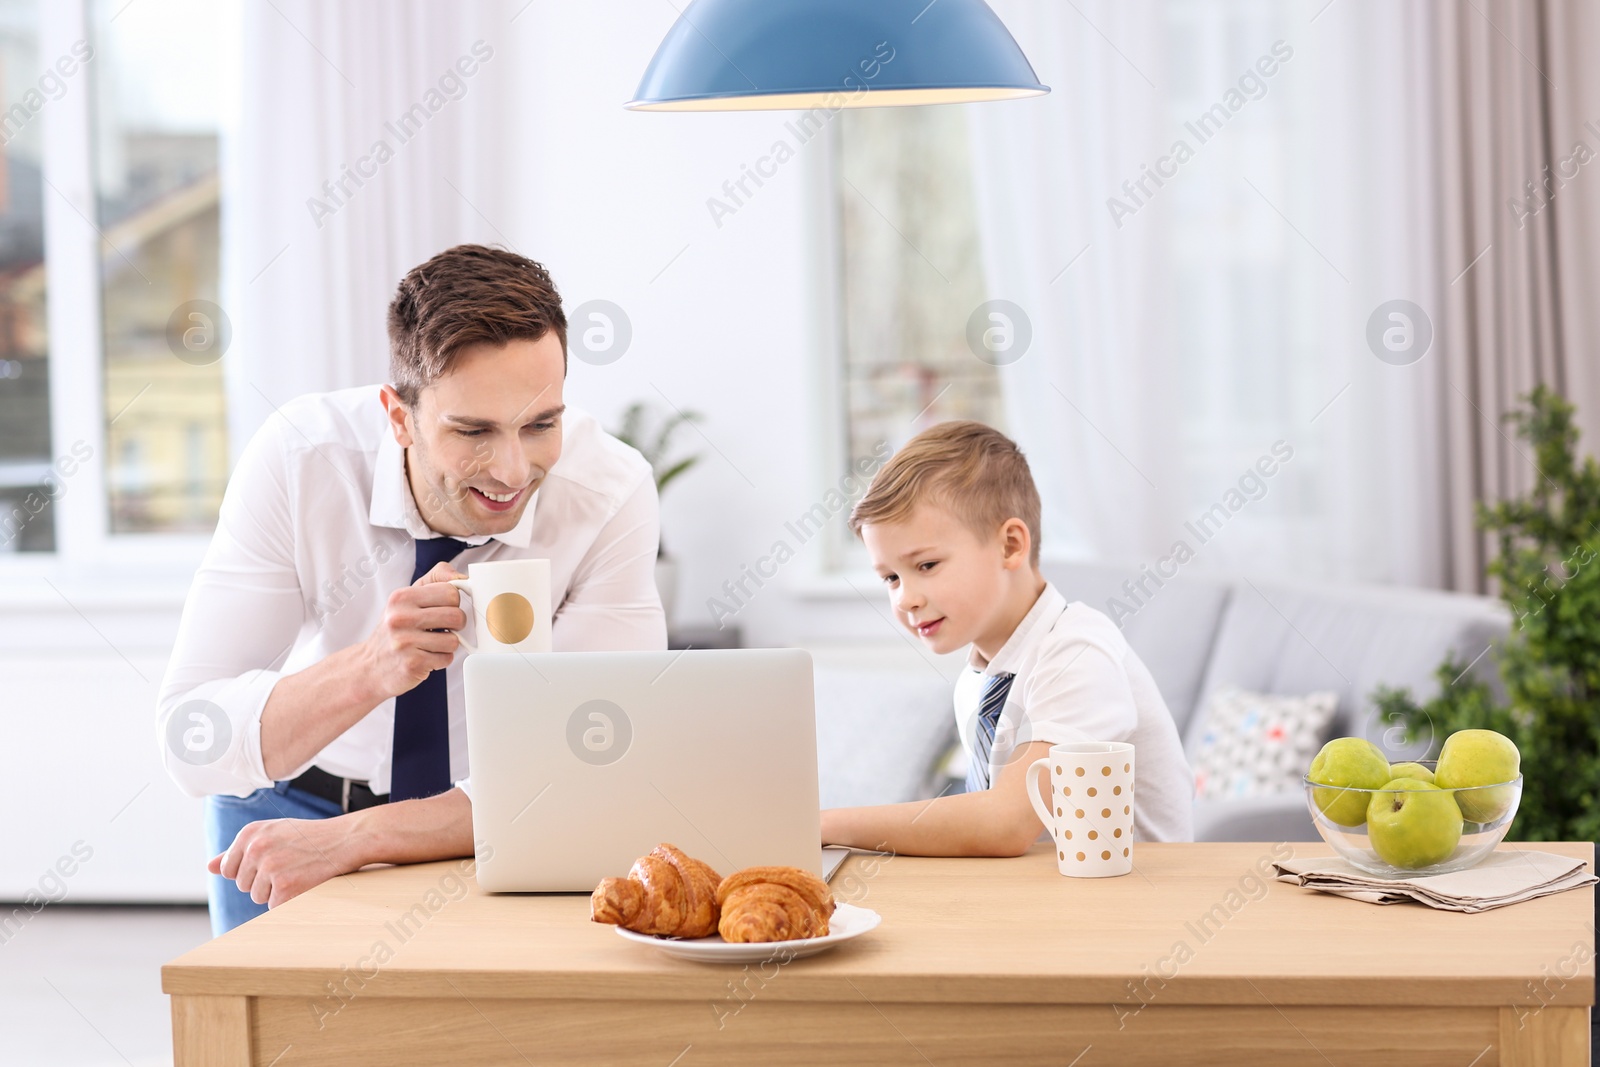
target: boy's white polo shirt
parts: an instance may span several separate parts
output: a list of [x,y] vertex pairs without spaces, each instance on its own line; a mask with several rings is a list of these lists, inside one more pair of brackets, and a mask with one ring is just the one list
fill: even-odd
[[1135,841],[1192,841],[1193,778],[1173,719],[1149,671],[1108,616],[1081,602],[1069,602],[1048,582],[1037,600],[992,660],[987,663],[974,645],[954,689],[954,710],[962,745],[972,759],[978,707],[988,677],[1002,673],[1014,674],[991,750],[991,781],[996,779],[1016,748],[1031,742],[1117,741],[1135,745]]

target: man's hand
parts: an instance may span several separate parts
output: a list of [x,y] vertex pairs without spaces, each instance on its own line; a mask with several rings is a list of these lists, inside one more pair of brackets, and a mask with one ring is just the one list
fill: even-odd
[[447,582],[467,577],[441,561],[412,585],[395,591],[389,596],[384,616],[362,647],[365,660],[382,700],[405,693],[420,684],[431,672],[448,667],[461,642],[455,632],[466,626],[466,616],[460,605],[460,592]]
[[466,625],[458,591],[446,582],[464,576],[442,561],[411,585],[390,594],[383,618],[367,640],[341,648],[302,670],[279,678],[262,710],[260,742],[264,771],[275,782],[292,776],[335,739],[384,701],[415,688],[430,672],[449,666],[460,643],[454,631]]
[[253,901],[273,908],[331,878],[359,868],[349,844],[353,829],[350,814],[322,820],[285,818],[257,821],[244,826],[228,849],[208,862],[208,871],[234,880],[240,890],[250,895]]
[[246,824],[226,851],[208,862],[208,871],[231,879],[256,902],[275,907],[333,877],[354,871],[370,863],[413,863],[473,855],[471,801],[461,789],[454,788],[436,796],[381,805],[326,819],[273,819]]

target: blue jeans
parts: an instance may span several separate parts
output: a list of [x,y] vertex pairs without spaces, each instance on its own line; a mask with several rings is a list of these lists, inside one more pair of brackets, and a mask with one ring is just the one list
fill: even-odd
[[[279,782],[270,788],[262,788],[244,798],[212,795],[205,798],[205,828],[210,855],[215,856],[228,848],[245,825],[256,821],[280,818],[321,819],[342,814],[339,804],[290,787],[287,782]],[[209,912],[214,936],[218,936],[267,911],[267,905],[254,903],[249,894],[240,891],[234,881],[221,876],[208,874]]]

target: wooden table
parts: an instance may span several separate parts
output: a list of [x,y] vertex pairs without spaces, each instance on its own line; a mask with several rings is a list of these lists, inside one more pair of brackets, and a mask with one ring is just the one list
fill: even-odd
[[[588,921],[588,900],[578,896],[488,896],[471,885],[469,861],[377,869],[339,878],[166,965],[162,988],[171,995],[177,1067],[428,1064],[643,1064],[678,1067],[706,1064],[1049,1064],[1053,1067],[1148,1064],[1587,1065],[1594,978],[1593,890],[1586,888],[1471,916],[1414,905],[1376,906],[1260,879],[1273,857],[1328,854],[1325,844],[1140,844],[1135,874],[1101,881],[1062,878],[1045,844],[1014,860],[851,857],[833,880],[836,896],[881,912],[880,928],[815,958],[745,968],[679,962]],[[1591,843],[1526,846],[1594,861]]]

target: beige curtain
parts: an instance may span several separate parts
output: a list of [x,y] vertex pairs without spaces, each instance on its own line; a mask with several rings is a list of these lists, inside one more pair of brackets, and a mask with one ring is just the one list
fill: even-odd
[[1436,338],[1447,581],[1456,590],[1486,591],[1483,570],[1489,543],[1475,528],[1474,504],[1526,492],[1539,476],[1531,454],[1502,419],[1534,385],[1545,384],[1577,404],[1582,450],[1600,451],[1600,379],[1596,299],[1600,268],[1600,79],[1593,58],[1600,49],[1600,6],[1589,0],[1442,0],[1431,7],[1434,24],[1440,294]]

